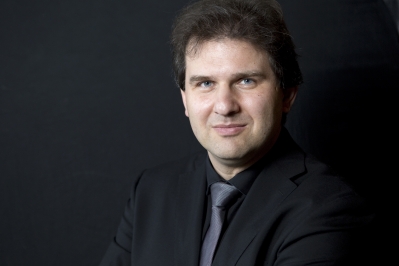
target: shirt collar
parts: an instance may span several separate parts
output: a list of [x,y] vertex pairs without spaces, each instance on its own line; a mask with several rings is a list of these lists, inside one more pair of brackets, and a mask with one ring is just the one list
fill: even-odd
[[272,158],[279,155],[278,154],[281,150],[285,150],[285,145],[287,145],[287,140],[290,136],[286,128],[282,127],[280,134],[276,142],[270,151],[254,164],[248,168],[238,174],[228,181],[224,180],[214,169],[211,163],[208,155],[206,158],[206,162],[207,184],[208,184],[206,193],[209,195],[210,189],[210,185],[216,182],[220,181],[228,183],[235,186],[242,194],[247,195],[253,183],[265,166],[266,162],[273,159]]
[[209,156],[207,156],[206,161],[207,185],[207,189],[206,194],[209,195],[210,191],[210,187],[213,183],[218,182],[224,182],[232,185],[236,187],[242,194],[247,195],[253,183],[259,174],[262,170],[264,165],[263,160],[264,162],[265,157],[262,158],[254,164],[248,168],[234,176],[234,177],[227,181],[222,178],[214,169],[210,161]]

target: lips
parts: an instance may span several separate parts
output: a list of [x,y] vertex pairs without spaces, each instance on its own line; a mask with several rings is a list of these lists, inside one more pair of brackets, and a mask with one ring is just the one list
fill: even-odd
[[220,124],[212,127],[219,135],[224,136],[232,136],[237,135],[240,133],[245,130],[246,126],[245,124]]

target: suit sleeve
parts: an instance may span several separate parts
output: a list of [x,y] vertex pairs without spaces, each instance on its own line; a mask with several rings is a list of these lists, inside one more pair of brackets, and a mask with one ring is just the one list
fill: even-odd
[[140,175],[134,180],[130,196],[126,205],[125,210],[118,228],[116,235],[106,251],[99,266],[131,266],[131,253],[132,239],[133,225],[134,205],[135,191],[138,183],[142,175]]
[[319,207],[309,212],[305,212],[301,219],[295,221],[297,224],[280,247],[275,266],[303,266],[307,265],[316,266],[322,266],[333,265],[337,266],[362,265],[366,262],[371,260],[371,254],[367,250],[372,240],[369,233],[371,232],[374,213],[364,200],[352,194],[323,204]]

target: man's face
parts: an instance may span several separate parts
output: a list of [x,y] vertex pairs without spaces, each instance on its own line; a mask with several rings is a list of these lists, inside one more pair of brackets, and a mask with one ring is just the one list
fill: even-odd
[[243,170],[261,158],[271,147],[278,137],[281,127],[281,120],[283,112],[288,112],[294,100],[296,93],[296,88],[289,90],[289,95],[283,93],[270,66],[267,53],[255,48],[251,43],[243,41],[228,39],[203,42],[197,49],[186,56],[186,62],[185,91],[181,91],[186,114],[189,118],[191,126],[196,137],[203,147],[208,150],[210,159],[215,169],[224,168],[233,169],[237,173]]

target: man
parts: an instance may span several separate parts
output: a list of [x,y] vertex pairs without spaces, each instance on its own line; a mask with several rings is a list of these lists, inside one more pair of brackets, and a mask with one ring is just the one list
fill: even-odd
[[[283,125],[287,115],[294,102],[302,78],[294,45],[284,22],[280,7],[275,0],[204,0],[188,5],[178,16],[173,28],[172,41],[176,81],[180,88],[185,111],[197,139],[206,150],[179,161],[148,169],[134,179],[130,198],[115,238],[110,245],[100,265],[176,265],[180,266],[201,265],[350,265],[357,260],[355,247],[362,242],[359,237],[373,217],[364,200],[341,178],[325,165],[303,151],[296,145]],[[227,191],[235,191],[225,198],[233,198],[227,205],[222,207],[213,201],[227,195]],[[214,194],[224,188],[223,194]]]

